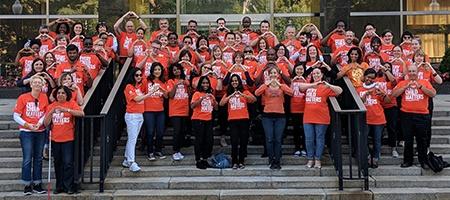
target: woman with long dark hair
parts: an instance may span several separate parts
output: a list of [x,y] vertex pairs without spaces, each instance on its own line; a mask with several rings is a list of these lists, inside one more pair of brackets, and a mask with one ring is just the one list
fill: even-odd
[[128,135],[125,153],[124,157],[125,157],[124,161],[122,162],[122,166],[130,169],[130,171],[135,172],[140,171],[141,168],[138,165],[135,160],[135,149],[138,136],[141,128],[144,121],[143,115],[144,111],[144,100],[150,96],[150,93],[144,94],[145,89],[142,80],[143,73],[137,68],[131,68],[127,82],[124,92],[127,105],[126,106],[125,120],[127,127],[127,135]]
[[246,156],[248,139],[249,135],[249,116],[247,103],[252,103],[256,101],[256,97],[251,94],[248,90],[244,90],[244,87],[241,79],[239,75],[233,74],[230,79],[230,83],[227,89],[227,92],[222,98],[219,105],[224,106],[228,103],[228,122],[230,127],[231,137],[232,153],[231,151],[232,159],[233,169],[241,169],[245,168],[244,160]]
[[184,73],[182,65],[178,63],[175,63],[169,66],[169,79],[167,82],[167,87],[169,102],[169,116],[171,120],[172,125],[174,129],[173,136],[173,149],[174,153],[171,158],[176,161],[184,159],[184,155],[180,152],[185,136],[187,126],[188,128],[189,110],[189,89],[190,85]]
[[[146,133],[147,145],[148,150],[147,151],[148,159],[151,161],[156,160],[156,156],[160,159],[166,158],[162,151],[163,143],[163,136],[165,129],[165,123],[164,102],[164,98],[167,98],[167,89],[165,84],[164,73],[164,68],[162,64],[158,62],[154,62],[151,66],[150,70],[150,74],[144,82],[145,91],[150,94],[149,98],[144,100],[145,109],[144,116],[144,120]],[[155,145],[153,141],[154,133],[156,133],[156,140]]]
[[196,92],[193,94],[190,106],[193,111],[192,118],[192,132],[195,137],[195,144],[194,149],[195,153],[196,167],[200,169],[206,169],[208,165],[206,159],[211,156],[213,145],[212,113],[214,109],[217,110],[218,104],[213,94],[212,93],[213,91],[210,80],[208,76],[201,76],[198,83]]

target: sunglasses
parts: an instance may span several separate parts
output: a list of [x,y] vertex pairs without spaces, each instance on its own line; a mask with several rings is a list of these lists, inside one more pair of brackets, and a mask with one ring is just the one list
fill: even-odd
[[244,51],[244,53],[254,53],[251,51]]
[[50,32],[46,31],[48,32],[39,32],[42,34],[48,34]]
[[135,77],[141,77],[143,75],[141,74],[135,74]]

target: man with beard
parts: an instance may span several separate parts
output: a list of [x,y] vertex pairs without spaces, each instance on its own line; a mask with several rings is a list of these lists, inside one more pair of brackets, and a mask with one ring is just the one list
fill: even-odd
[[216,21],[218,27],[217,28],[218,33],[218,37],[221,42],[224,42],[226,33],[231,31],[226,27],[226,23],[225,19],[221,17],[222,18],[218,18]]
[[307,50],[308,45],[310,44],[311,34],[307,32],[301,32],[299,38],[300,43],[300,47],[297,52],[293,53],[293,55],[289,58],[296,63],[301,62],[306,62],[306,58]]
[[259,40],[264,38],[267,42],[267,45],[271,48],[272,48],[279,43],[279,42],[276,36],[273,32],[270,31],[270,25],[269,21],[265,20],[262,20],[260,24],[260,30],[259,37],[258,37],[251,42],[250,46],[254,47],[258,45]]
[[189,36],[191,37],[193,41],[192,48],[196,49],[196,45],[197,41],[200,36],[200,35],[197,31],[197,21],[193,20],[189,20],[187,27],[187,30],[185,34],[184,34],[179,37],[180,44],[185,36]]
[[66,49],[68,60],[68,61],[57,65],[57,67],[55,73],[55,77],[56,79],[60,77],[62,73],[67,72],[72,74],[72,77],[74,81],[80,89],[82,94],[84,95],[84,86],[90,88],[92,85],[93,80],[89,72],[89,71],[88,67],[81,62],[80,63],[79,57],[79,53],[78,49],[75,45],[71,44],[69,45],[68,45]]
[[169,29],[169,23],[168,19],[164,18],[163,18],[159,20],[159,30],[152,32],[150,40],[151,41],[157,40],[159,36],[160,35],[162,34],[167,35],[172,32]]

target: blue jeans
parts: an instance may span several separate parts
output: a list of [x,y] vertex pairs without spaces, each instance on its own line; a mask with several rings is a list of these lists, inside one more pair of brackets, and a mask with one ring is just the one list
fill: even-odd
[[307,153],[307,159],[311,161],[314,157],[316,160],[320,160],[324,149],[325,139],[325,135],[328,125],[320,124],[312,124],[306,123],[302,126],[304,126],[305,136],[306,149]]
[[165,115],[163,111],[159,112],[144,112],[144,119],[145,129],[147,138],[147,146],[148,148],[147,153],[149,154],[154,152],[153,144],[154,142],[153,138],[154,136],[154,132],[156,132],[155,152],[161,152],[162,147],[163,143],[163,138],[165,123]]
[[369,131],[369,133],[373,133],[373,148],[372,157],[378,160],[380,159],[381,153],[381,147],[382,133],[384,126],[385,125],[368,125]]
[[284,117],[262,117],[262,124],[264,129],[265,135],[266,144],[267,152],[270,164],[274,163],[279,165],[281,156],[282,149],[281,149],[283,134],[286,122],[286,118]]
[[42,169],[43,149],[45,137],[44,131],[42,132],[32,132],[20,131],[20,140],[23,154],[22,171],[22,180],[24,184],[28,185],[32,183],[37,184],[42,182]]

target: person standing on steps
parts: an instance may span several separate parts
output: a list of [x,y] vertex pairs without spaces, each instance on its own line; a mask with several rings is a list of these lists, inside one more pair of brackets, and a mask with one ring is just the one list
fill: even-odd
[[218,109],[218,104],[213,94],[212,95],[213,90],[211,86],[210,78],[206,75],[200,77],[196,88],[196,92],[193,94],[192,99],[190,105],[193,110],[193,113],[191,118],[192,122],[192,132],[195,137],[195,143],[194,148],[196,164],[196,167],[200,169],[205,169],[208,167],[207,158],[211,156],[211,154],[213,147],[213,139],[212,116],[212,111]]
[[428,106],[429,102],[429,98],[433,98],[436,94],[436,90],[432,86],[429,81],[423,79],[419,79],[417,66],[413,65],[409,65],[407,69],[407,79],[399,82],[393,90],[392,95],[395,97],[401,96],[401,118],[402,130],[405,140],[404,159],[401,165],[402,168],[407,168],[413,165],[413,160],[414,154],[413,145],[414,136],[416,139],[419,163],[423,169],[427,161],[427,146],[428,144],[427,129],[429,121],[429,111]]
[[127,141],[124,158],[125,157],[124,161],[122,162],[122,166],[129,168],[129,170],[133,172],[137,172],[141,170],[141,169],[136,162],[135,157],[135,149],[138,136],[141,128],[144,121],[143,115],[144,111],[144,100],[149,97],[151,93],[144,94],[143,92],[145,87],[142,83],[143,72],[137,68],[131,68],[127,82],[127,84],[125,87],[124,93],[126,101],[126,107],[125,120],[127,128],[127,132],[128,136]]
[[19,124],[20,136],[20,141],[23,155],[21,180],[25,184],[24,191],[24,195],[30,195],[34,192],[41,194],[45,193],[41,186],[42,180],[42,156],[45,138],[44,116],[48,106],[48,98],[46,94],[41,92],[45,82],[44,78],[37,75],[31,77],[30,85],[31,87],[31,92],[20,95],[15,106],[13,115],[14,121]]
[[50,127],[51,135],[51,142],[53,155],[56,180],[56,189],[54,190],[54,194],[65,192],[69,194],[75,193],[76,189],[74,183],[74,151],[75,129],[75,117],[83,117],[84,113],[76,102],[71,100],[72,91],[67,87],[62,85],[59,86],[53,91],[52,96],[56,101],[49,105],[44,122],[47,127]]

